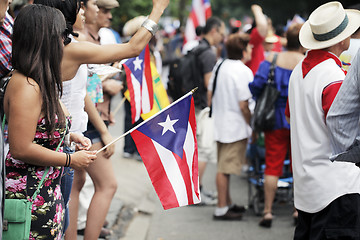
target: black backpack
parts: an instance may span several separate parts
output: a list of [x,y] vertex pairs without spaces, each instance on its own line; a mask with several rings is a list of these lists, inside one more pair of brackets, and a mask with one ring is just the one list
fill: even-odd
[[201,82],[202,84],[203,73],[201,70],[200,63],[197,57],[206,50],[210,48],[210,46],[201,44],[196,47],[183,56],[174,60],[170,64],[169,74],[168,89],[168,93],[175,101],[196,87],[200,87]]

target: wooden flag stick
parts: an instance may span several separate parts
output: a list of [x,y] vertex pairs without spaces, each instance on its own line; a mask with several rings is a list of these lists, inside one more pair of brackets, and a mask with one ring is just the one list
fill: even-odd
[[130,133],[138,128],[152,119],[163,112],[171,107],[185,98],[189,95],[194,93],[198,88],[196,87],[188,93],[183,96],[157,113],[157,114],[154,115],[142,122],[138,125],[128,131],[115,139],[109,143],[105,146],[98,150],[96,153],[97,154],[101,152],[107,148],[109,146],[113,144],[123,138]]
[[113,112],[114,117],[120,109],[124,103],[126,99],[124,96],[123,98],[119,104],[118,104]]

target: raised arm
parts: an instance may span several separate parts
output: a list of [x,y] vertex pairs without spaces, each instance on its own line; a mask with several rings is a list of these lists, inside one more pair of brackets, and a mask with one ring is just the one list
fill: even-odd
[[[141,27],[127,43],[118,44],[98,45],[87,42],[76,42],[68,44],[64,49],[64,54],[62,68],[67,70],[62,79],[68,80],[74,77],[78,68],[82,64],[99,64],[115,62],[124,59],[138,56],[148,43],[153,36],[151,32],[146,27]],[[153,0],[153,8],[148,18],[150,20],[158,24],[158,22],[169,2],[169,0]]]
[[256,24],[256,27],[259,33],[262,37],[266,37],[268,28],[268,26],[266,18],[263,12],[261,7],[258,5],[255,4],[251,6],[252,13],[253,13]]

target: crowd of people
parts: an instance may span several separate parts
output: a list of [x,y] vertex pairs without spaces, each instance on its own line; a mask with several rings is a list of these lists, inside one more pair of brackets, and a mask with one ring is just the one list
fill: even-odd
[[[215,206],[213,220],[241,220],[247,207],[233,203],[230,191],[230,176],[244,174],[249,163],[248,147],[255,144],[262,133],[252,130],[252,116],[256,103],[268,82],[268,77],[274,65],[274,85],[279,94],[275,103],[275,123],[273,128],[264,132],[265,151],[264,192],[264,210],[259,222],[260,227],[270,228],[274,217],[273,206],[279,179],[283,173],[284,159],[291,159],[294,182],[294,210],[292,216],[296,226],[294,239],[360,239],[360,173],[358,153],[359,112],[360,10],[344,9],[340,2],[331,2],[321,5],[311,13],[307,21],[294,21],[286,26],[282,35],[277,35],[270,19],[259,5],[250,6],[254,21],[251,27],[238,25],[230,30],[219,17],[209,17],[205,25],[196,29],[197,39],[184,45],[181,29],[172,39],[165,43],[165,37],[158,32],[158,23],[170,0],[153,0],[153,7],[148,17],[141,16],[132,20],[133,25],[124,27],[127,33],[121,37],[111,27],[111,10],[119,6],[117,0],[36,0],[9,14],[9,0],[0,0],[0,77],[8,80],[1,107],[5,145],[1,164],[5,187],[3,196],[8,199],[26,199],[33,194],[45,174],[45,183],[33,204],[30,239],[75,239],[80,232],[86,240],[111,235],[105,219],[117,187],[115,173],[110,160],[115,151],[113,144],[97,155],[95,151],[113,141],[107,127],[115,122],[110,106],[112,96],[123,93],[126,88],[124,76],[117,71],[104,75],[97,72],[103,65],[121,68],[121,60],[137,56],[149,42],[152,57],[166,88],[167,84],[168,63],[190,51],[200,50],[197,57],[201,83],[194,97],[197,130],[201,205]],[[206,190],[202,180],[208,162],[217,162],[216,193]],[[123,157],[141,159],[131,138],[126,136]],[[125,131],[141,122],[132,123],[130,104],[125,101]]]

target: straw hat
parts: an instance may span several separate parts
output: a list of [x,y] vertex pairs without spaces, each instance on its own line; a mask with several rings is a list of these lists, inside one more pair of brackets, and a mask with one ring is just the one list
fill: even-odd
[[356,10],[344,10],[344,9],[340,2],[333,2],[325,3],[316,9],[312,12],[309,18],[304,24],[301,29],[299,33],[299,39],[302,46],[308,49],[321,49],[329,47],[334,45],[342,41],[353,34],[360,26],[360,11]]
[[269,44],[274,43],[275,43],[279,41],[278,37],[276,36],[272,30],[269,30],[267,35],[265,39],[265,43],[271,43]]

